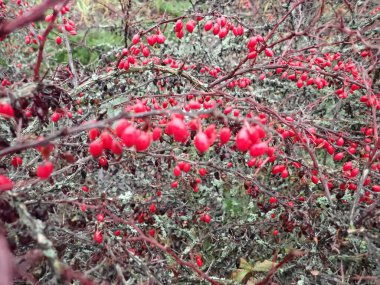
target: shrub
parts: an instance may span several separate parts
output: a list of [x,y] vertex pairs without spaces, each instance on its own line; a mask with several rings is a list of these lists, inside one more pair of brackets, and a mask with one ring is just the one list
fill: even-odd
[[[113,30],[100,29],[86,45],[86,27],[75,5],[52,0],[46,0],[29,8],[25,1],[0,3],[4,19],[0,24],[2,57],[0,119],[0,259],[9,261],[0,270],[6,282],[17,281],[51,283],[77,281],[84,284],[110,283],[131,284],[142,282],[156,284],[204,282],[214,284],[312,284],[370,282],[379,275],[379,240],[380,144],[378,129],[380,104],[378,56],[375,33],[380,10],[372,4],[339,4],[334,1],[305,1],[269,7],[260,2],[254,7],[247,1],[232,5],[194,3],[183,15],[158,18],[152,25],[150,20],[138,21],[141,2],[120,2],[125,20],[106,15],[118,27]],[[115,4],[109,10],[117,14],[119,7]],[[99,42],[99,35],[104,35],[104,42]]]

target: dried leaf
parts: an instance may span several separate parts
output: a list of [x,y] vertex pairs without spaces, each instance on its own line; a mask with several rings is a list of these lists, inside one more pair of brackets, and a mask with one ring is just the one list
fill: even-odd
[[238,269],[233,272],[232,273],[232,279],[238,281],[238,282],[242,282],[246,276],[246,275],[250,273],[250,271],[248,270],[242,269]]
[[312,270],[310,273],[314,276],[318,276],[320,272],[317,270]]
[[252,270],[252,271],[261,272],[267,272],[277,265],[277,263],[267,260],[262,261],[264,262],[257,262],[254,266]]

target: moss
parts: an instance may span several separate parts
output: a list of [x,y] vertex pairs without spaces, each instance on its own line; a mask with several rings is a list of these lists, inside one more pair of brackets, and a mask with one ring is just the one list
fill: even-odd
[[155,7],[158,11],[162,13],[166,13],[173,16],[179,16],[185,13],[190,7],[190,3],[187,1],[174,1],[168,0],[170,1],[162,0],[154,0]]

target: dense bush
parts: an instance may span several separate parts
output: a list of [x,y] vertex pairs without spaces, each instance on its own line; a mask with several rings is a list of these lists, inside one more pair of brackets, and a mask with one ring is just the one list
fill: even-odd
[[371,1],[121,1],[4,1],[0,1],[0,66],[0,266],[1,284],[95,284],[378,284],[380,257],[380,163],[379,114],[380,107],[379,28],[380,9]]

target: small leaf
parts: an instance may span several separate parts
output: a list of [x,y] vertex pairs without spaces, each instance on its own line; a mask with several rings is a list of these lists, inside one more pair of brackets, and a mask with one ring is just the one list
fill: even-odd
[[251,264],[249,264],[247,260],[243,258],[240,258],[240,263],[239,268],[242,269],[249,271],[253,271],[253,267],[254,268]]
[[318,276],[320,272],[317,270],[312,270],[310,273],[314,276]]
[[233,279],[239,282],[242,282],[243,280],[246,276],[246,275],[250,273],[250,271],[243,269],[238,269],[233,272],[232,273],[232,279]]
[[252,277],[250,278],[249,279],[246,284],[247,285],[255,285],[258,281],[258,279],[256,279]]
[[254,266],[252,270],[252,271],[261,272],[267,272],[277,265],[278,264],[271,261],[267,260],[262,261],[264,262],[257,262]]

